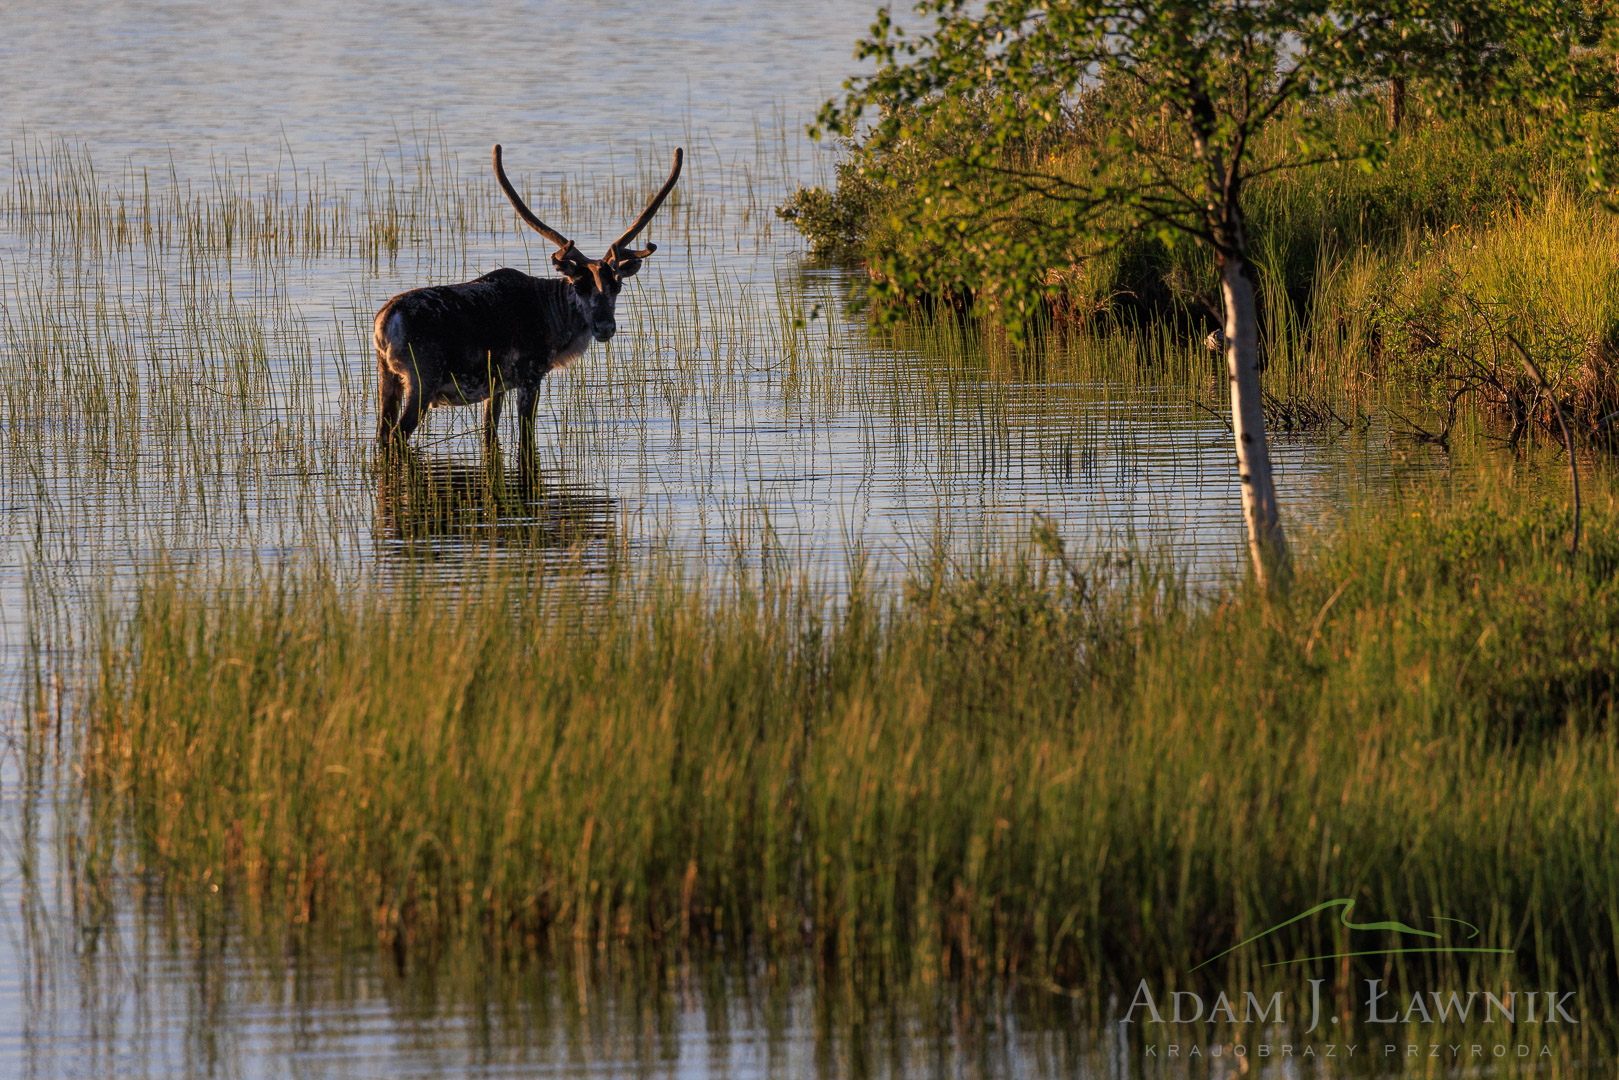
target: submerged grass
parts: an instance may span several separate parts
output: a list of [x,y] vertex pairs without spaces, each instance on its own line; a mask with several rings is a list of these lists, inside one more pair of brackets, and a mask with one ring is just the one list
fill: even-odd
[[[1080,564],[1033,548],[962,567],[945,559],[918,566],[902,595],[853,589],[835,602],[795,579],[684,577],[676,564],[603,579],[493,577],[453,592],[431,584],[354,594],[307,570],[245,580],[159,569],[144,577],[131,612],[106,619],[81,721],[86,819],[133,832],[124,857],[186,895],[218,885],[259,925],[324,924],[421,956],[467,936],[516,953],[568,941],[647,954],[696,943],[782,955],[810,947],[825,959],[913,977],[1017,977],[1100,990],[1146,976],[1191,985],[1190,968],[1232,943],[1332,897],[1349,897],[1380,918],[1464,917],[1513,959],[1409,956],[1393,970],[1577,989],[1592,1014],[1612,1003],[1619,783],[1612,691],[1619,664],[1619,510],[1611,482],[1588,482],[1586,546],[1572,565],[1566,557],[1568,514],[1504,481],[1466,498],[1409,493],[1369,526],[1320,547],[1285,600],[1235,588],[1209,601],[1145,562]],[[1266,961],[1344,949],[1342,927],[1325,919],[1208,970],[1239,977]],[[1326,965],[1328,984],[1352,997],[1348,963]]]

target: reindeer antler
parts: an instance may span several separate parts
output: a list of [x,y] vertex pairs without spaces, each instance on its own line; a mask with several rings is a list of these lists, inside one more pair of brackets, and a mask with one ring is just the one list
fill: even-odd
[[573,246],[572,241],[544,223],[525,204],[505,174],[502,163],[502,147],[498,143],[493,146],[493,164],[500,186],[520,216],[528,225],[565,252]]
[[[671,192],[677,181],[683,164],[683,148],[676,147],[672,169],[664,184],[635,222],[616,240],[609,247],[609,256],[615,258],[619,256],[624,245],[632,241],[649,223],[663,202]],[[648,244],[647,248],[636,251],[625,251],[621,254],[639,259],[646,258],[656,250],[656,245]]]

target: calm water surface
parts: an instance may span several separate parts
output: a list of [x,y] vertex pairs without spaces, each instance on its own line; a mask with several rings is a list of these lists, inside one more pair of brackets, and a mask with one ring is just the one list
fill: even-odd
[[[30,613],[66,644],[92,595],[114,595],[158,555],[212,565],[309,557],[358,578],[425,562],[449,578],[492,556],[587,561],[659,546],[712,567],[784,563],[836,585],[857,553],[889,581],[931,543],[982,544],[1027,534],[1031,511],[1050,513],[1076,546],[1155,545],[1211,580],[1240,567],[1241,530],[1228,434],[1184,393],[1033,378],[947,342],[887,344],[866,333],[844,271],[806,266],[798,239],[769,211],[794,184],[826,179],[828,158],[799,138],[803,117],[852,70],[851,43],[871,19],[871,0],[802,5],[673,0],[651,5],[293,3],[234,8],[193,2],[0,6],[0,129],[9,143],[0,249],[6,415],[0,440],[0,595],[9,721],[0,763],[0,1075],[440,1076],[474,1075],[1132,1074],[1129,1054],[1049,1020],[1028,1030],[1013,1007],[967,1024],[948,999],[870,1014],[833,1004],[810,980],[690,968],[638,983],[605,971],[398,973],[384,958],[245,946],[227,910],[181,918],[146,900],[145,882],[117,882],[112,910],[87,907],[59,872],[61,763],[31,756],[15,706]],[[547,383],[534,465],[480,452],[475,409],[436,411],[404,464],[379,469],[369,447],[374,392],[369,317],[392,292],[508,266],[543,269],[548,246],[515,224],[486,170],[495,140],[539,213],[593,250],[619,231],[682,144],[690,160],[680,188],[650,233],[662,249],[623,294],[619,337]],[[1277,449],[1282,498],[1301,537],[1435,461],[1372,432],[1282,439]]]

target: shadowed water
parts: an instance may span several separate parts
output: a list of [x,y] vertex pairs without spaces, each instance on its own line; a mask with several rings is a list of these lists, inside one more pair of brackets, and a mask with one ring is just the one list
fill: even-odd
[[[1221,379],[1195,345],[1142,340],[1183,377],[1169,390],[989,355],[947,328],[907,339],[869,333],[848,270],[806,266],[801,243],[770,211],[795,183],[826,181],[828,157],[799,137],[803,116],[852,69],[851,43],[871,18],[870,0],[805,7],[676,0],[653,5],[282,4],[233,10],[202,4],[10,6],[0,56],[7,159],[0,182],[0,577],[9,740],[0,756],[0,1075],[478,1075],[1131,1074],[1130,1059],[1046,1006],[1027,1030],[1016,1007],[963,1021],[950,996],[872,1011],[790,976],[687,969],[636,982],[598,964],[542,964],[521,974],[396,972],[388,957],[246,947],[229,910],[176,914],[142,881],[113,882],[111,910],[97,908],[58,867],[73,829],[55,800],[66,769],[18,713],[31,626],[47,652],[82,644],[90,596],[118,596],[138,568],[158,558],[207,564],[308,558],[357,581],[425,565],[448,579],[495,558],[590,567],[659,548],[714,569],[784,563],[837,588],[854,562],[893,582],[913,555],[940,543],[970,547],[1023,538],[1040,510],[1080,549],[1153,546],[1211,582],[1240,569],[1242,533],[1229,433],[1193,402],[1219,403]],[[619,336],[545,383],[534,456],[518,455],[511,410],[498,454],[481,449],[477,409],[434,411],[406,456],[376,458],[370,316],[387,297],[408,287],[466,279],[504,264],[545,273],[549,246],[515,221],[486,164],[495,140],[534,209],[594,255],[635,213],[679,144],[689,149],[682,183],[648,233],[661,249],[622,294]],[[1443,459],[1391,442],[1377,426],[1280,438],[1276,452],[1282,503],[1299,537]]]

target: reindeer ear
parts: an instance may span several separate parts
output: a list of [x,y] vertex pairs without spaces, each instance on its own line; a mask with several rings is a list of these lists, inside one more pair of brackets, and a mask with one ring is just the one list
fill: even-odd
[[632,250],[615,247],[610,249],[608,257],[620,279],[632,276],[641,269],[643,260],[656,250],[656,245],[649,243],[644,250]]
[[566,249],[560,250],[552,254],[551,259],[553,266],[563,277],[576,284],[583,280],[592,278],[587,268],[571,246]]

